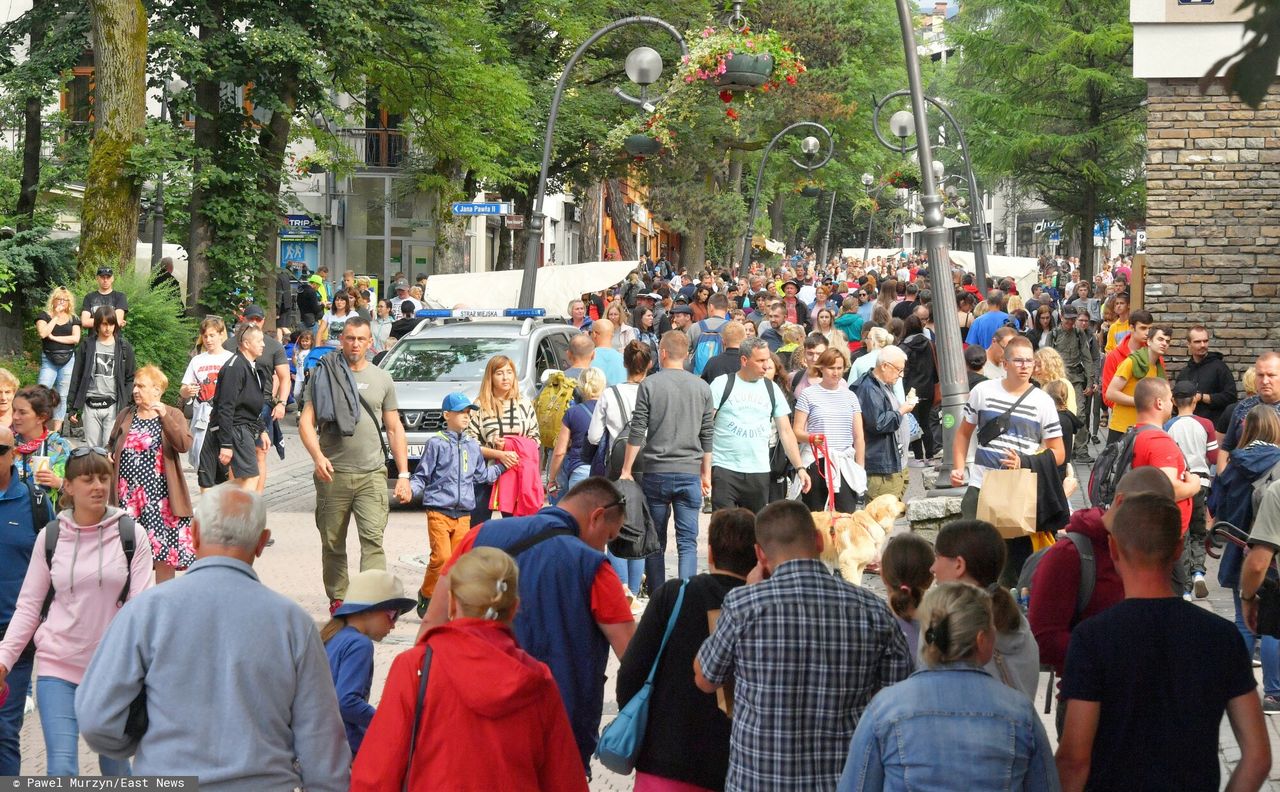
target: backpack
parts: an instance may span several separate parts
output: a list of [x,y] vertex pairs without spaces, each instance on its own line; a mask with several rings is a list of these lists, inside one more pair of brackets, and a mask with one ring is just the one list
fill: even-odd
[[540,444],[545,448],[553,448],[555,444],[565,413],[572,404],[577,383],[562,372],[556,371],[550,376],[535,400],[535,412],[538,424]]
[[[135,525],[134,519],[126,513],[121,516],[116,524],[126,562],[126,578],[122,589],[117,599],[117,607],[123,606],[128,597],[131,587],[131,567],[136,548]],[[42,623],[46,620],[55,595],[55,590],[51,572],[53,559],[60,531],[60,521],[56,518],[46,523],[44,547],[46,564],[50,572],[50,583],[41,608],[40,619]]]
[[[1097,566],[1091,539],[1086,535],[1073,531],[1065,531],[1065,538],[1057,541],[1069,541],[1074,544],[1080,558],[1080,581],[1072,623],[1078,622],[1092,597],[1095,588],[1097,576]],[[1025,614],[1029,608],[1029,604],[1032,593],[1032,584],[1034,573],[1040,561],[1055,545],[1051,545],[1032,554],[1023,564],[1017,582],[1018,602]]]
[[[608,388],[621,412],[621,428],[616,438],[606,428],[600,441],[596,444],[584,443],[583,458],[591,461],[591,476],[606,476],[617,482],[625,457],[626,440],[630,430],[630,416],[617,385]],[[639,458],[635,463],[639,465]]]
[[701,376],[708,362],[715,356],[722,352],[724,347],[721,331],[727,322],[723,322],[714,330],[709,329],[706,319],[697,323],[701,333],[695,345],[692,366],[692,373]]
[[1120,480],[1132,467],[1136,438],[1141,432],[1154,427],[1148,424],[1141,424],[1128,429],[1119,441],[1105,446],[1091,469],[1088,488],[1088,496],[1093,505],[1102,508],[1109,508],[1114,499],[1117,485]]

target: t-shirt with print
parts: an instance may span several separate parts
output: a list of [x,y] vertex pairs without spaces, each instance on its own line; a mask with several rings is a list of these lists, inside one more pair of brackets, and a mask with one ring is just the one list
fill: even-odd
[[327,312],[320,320],[327,330],[326,339],[326,345],[333,346],[338,346],[346,321],[358,315],[352,312],[339,316],[331,312]]
[[1237,629],[1227,620],[1178,597],[1154,599],[1127,599],[1080,623],[1071,633],[1061,690],[1062,698],[1100,703],[1099,713],[1087,790],[1219,790],[1219,729],[1227,702],[1257,689],[1249,658]]
[[93,398],[108,398],[114,400],[116,396],[115,383],[115,372],[118,361],[118,345],[113,337],[108,341],[96,339],[90,382],[86,395]]
[[855,393],[849,389],[847,382],[842,378],[834,390],[830,390],[815,382],[801,394],[795,406],[795,412],[807,414],[806,432],[825,435],[828,448],[832,453],[843,451],[854,445],[852,422],[861,419],[857,416],[861,411],[860,404]]
[[224,364],[232,357],[232,353],[225,350],[220,350],[213,353],[203,352],[192,358],[181,380],[182,384],[199,386],[199,390],[194,399],[199,403],[211,402],[215,393],[218,374]]
[[[1162,468],[1174,468],[1180,476],[1187,470],[1184,454],[1172,437],[1157,426],[1153,426],[1136,434],[1134,439],[1132,468],[1147,466]],[[1193,498],[1187,498],[1177,502],[1182,518],[1181,530],[1184,534],[1188,529],[1192,508]]]
[[[379,437],[379,430],[383,422],[383,412],[399,410],[393,380],[385,370],[368,363],[362,369],[353,373],[359,395],[378,419],[376,427],[365,408],[361,407],[353,436],[344,437],[334,424],[319,432],[319,442],[322,452],[331,462],[335,471],[349,473],[366,473],[383,469],[386,462]],[[305,400],[311,402],[314,377],[307,381]]]
[[[769,438],[776,418],[784,418],[791,412],[786,398],[777,385],[764,378],[751,382],[744,381],[738,374],[720,376],[710,385],[712,406],[715,410],[712,455],[712,465],[740,473],[766,473],[770,471],[769,454]],[[723,395],[730,376],[737,378],[727,399],[722,406]],[[766,388],[773,390],[772,412],[769,392]]]
[[972,390],[963,412],[963,420],[976,427],[971,441],[977,448],[973,463],[969,465],[969,486],[980,487],[987,470],[1000,469],[1005,450],[1011,449],[1022,454],[1034,454],[1047,440],[1062,437],[1062,429],[1053,400],[1040,388],[1033,388],[1008,416],[1008,430],[996,438],[988,445],[981,444],[978,439],[982,427],[1005,413],[1018,399],[1020,395],[1008,393],[1002,381],[983,381]]
[[[1108,428],[1118,432],[1123,432],[1134,425],[1137,420],[1136,407],[1131,405],[1123,405],[1118,403],[1113,406]],[[1133,376],[1133,367],[1134,363],[1131,357],[1127,357],[1117,365],[1114,376],[1124,378],[1126,382],[1120,391],[1132,398],[1136,389],[1138,379]],[[1148,368],[1146,378],[1154,378],[1159,376],[1157,367],[1153,365]]]

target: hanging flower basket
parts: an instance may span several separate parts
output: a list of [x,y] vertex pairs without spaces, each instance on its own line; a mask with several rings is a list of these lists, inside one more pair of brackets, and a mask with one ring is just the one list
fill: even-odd
[[919,188],[920,182],[920,175],[918,171],[913,168],[907,167],[902,167],[887,174],[884,181],[888,185],[898,189],[903,189],[914,190]]
[[694,38],[689,54],[682,58],[680,76],[687,84],[702,81],[721,89],[733,92],[759,88],[765,91],[796,84],[798,76],[806,71],[803,59],[795,53],[794,48],[774,30],[753,31],[748,27],[740,31],[725,27],[719,29],[708,25]]
[[820,187],[810,185],[803,187],[800,191],[800,196],[807,198],[817,198],[821,193]]
[[714,78],[715,85],[727,91],[743,91],[758,87],[769,81],[774,65],[772,57],[767,54],[758,55],[739,52],[730,52],[726,58],[724,71]]
[[634,134],[627,137],[623,142],[623,148],[630,155],[634,157],[647,157],[655,155],[661,150],[662,144],[654,138],[646,134]]

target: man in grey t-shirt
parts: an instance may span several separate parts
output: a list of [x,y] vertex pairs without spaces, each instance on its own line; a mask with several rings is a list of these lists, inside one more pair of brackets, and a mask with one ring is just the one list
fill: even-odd
[[362,317],[348,318],[340,339],[340,351],[355,380],[361,403],[351,436],[344,435],[335,424],[317,425],[313,390],[319,370],[308,381],[299,427],[301,439],[315,464],[316,507],[315,520],[321,535],[323,579],[332,612],[342,602],[348,585],[346,542],[348,525],[353,514],[361,546],[361,570],[386,569],[382,535],[388,519],[389,507],[386,483],[386,463],[379,430],[385,428],[388,446],[398,473],[395,494],[401,504],[411,500],[405,433],[399,415],[393,381],[388,373],[368,362],[366,356],[373,339],[369,321]]

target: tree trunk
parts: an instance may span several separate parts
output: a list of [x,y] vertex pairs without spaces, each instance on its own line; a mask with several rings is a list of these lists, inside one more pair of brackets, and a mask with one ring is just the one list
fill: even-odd
[[[262,176],[259,186],[262,194],[278,201],[284,157],[288,143],[292,116],[296,103],[296,78],[285,78],[278,96],[288,110],[273,112],[270,122],[262,126],[259,135],[259,154],[262,160]],[[257,234],[258,240],[262,246],[260,260],[268,265],[259,275],[259,286],[264,302],[262,306],[278,323],[282,317],[275,316],[276,296],[276,271],[279,265],[278,237],[281,218],[274,215]]]
[[[42,130],[42,118],[43,100],[38,96],[30,96],[25,100],[24,117],[23,150],[22,171],[19,194],[15,210],[18,230],[27,230],[33,227],[41,166]],[[36,41],[37,36],[34,28],[31,35],[33,49],[37,46]]]
[[[217,115],[219,107],[219,86],[216,80],[196,80],[193,90],[196,110],[193,137],[195,148],[192,166],[193,180],[189,204],[187,295],[191,313],[195,315],[212,312],[201,301],[204,284],[207,280],[208,268],[207,252],[212,240],[212,225],[204,214],[205,192],[201,172],[207,160],[216,151],[218,139]],[[217,21],[200,27],[199,37],[203,42],[211,41],[221,23],[222,13],[220,3],[210,3],[210,11]]]
[[609,179],[606,184],[607,193],[605,207],[607,213],[611,221],[621,260],[627,261],[638,259],[636,241],[632,233],[630,216],[624,199],[625,195],[625,189],[621,179]]
[[770,222],[770,238],[783,241],[786,237],[785,214],[785,193],[778,192],[769,203],[767,209]]
[[706,250],[707,228],[706,223],[700,223],[690,229],[688,233],[684,235],[684,258],[690,262],[694,262],[696,267],[701,270],[706,260]]
[[1091,282],[1094,274],[1094,250],[1093,231],[1096,213],[1096,196],[1092,191],[1086,196],[1085,209],[1078,220],[1080,224],[1080,268],[1082,279]]
[[579,224],[580,233],[579,238],[579,261],[588,262],[601,260],[602,254],[600,247],[600,222],[602,191],[602,183],[596,183],[586,190],[580,205]]
[[141,184],[130,172],[127,161],[130,147],[141,140],[146,120],[145,91],[147,45],[147,16],[141,0],[90,0],[91,31],[95,62],[95,130],[91,145],[83,204],[80,258],[82,268],[92,268],[102,264],[131,266],[135,257]]

